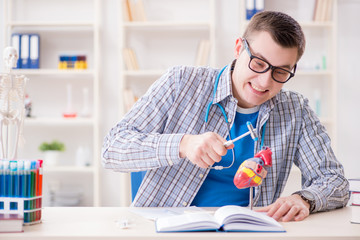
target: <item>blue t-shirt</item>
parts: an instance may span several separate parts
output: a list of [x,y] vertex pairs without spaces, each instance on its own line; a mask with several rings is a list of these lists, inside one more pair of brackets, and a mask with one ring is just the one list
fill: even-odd
[[[243,161],[254,156],[254,142],[250,135],[249,135],[234,143],[235,161],[232,167],[220,170],[211,169],[201,188],[200,188],[191,205],[202,207],[217,207],[227,205],[233,205],[248,206],[249,202],[249,188],[243,189],[239,189],[234,185],[233,180],[236,172]],[[245,122],[250,121],[255,129],[258,115],[258,107],[247,109],[242,109],[238,107],[232,128],[231,127],[230,134],[231,138],[233,139],[249,131]],[[232,151],[230,149],[220,162],[213,165],[214,166],[220,165],[226,167],[232,163],[233,159]]]

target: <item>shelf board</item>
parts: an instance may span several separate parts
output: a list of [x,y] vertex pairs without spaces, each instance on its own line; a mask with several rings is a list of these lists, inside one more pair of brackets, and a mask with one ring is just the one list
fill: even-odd
[[94,74],[94,70],[90,69],[83,69],[85,70],[79,69],[14,69],[11,71],[15,74],[22,75],[85,75],[90,76]]
[[296,75],[307,76],[313,76],[330,75],[334,73],[330,70],[298,70],[297,72],[296,70],[295,77]]
[[162,27],[182,27],[187,28],[192,27],[199,28],[210,27],[210,23],[205,21],[194,22],[174,21],[146,21],[142,22],[138,21],[140,22],[125,22],[123,23],[123,27],[130,28],[142,28],[157,27],[161,28]]
[[25,126],[92,126],[95,122],[93,118],[79,118],[81,117],[73,118],[59,118],[41,117],[39,118],[25,118],[24,123]]
[[141,77],[156,76],[160,76],[167,72],[166,71],[166,70],[137,70],[133,71],[124,71],[124,75],[127,76]]
[[53,22],[35,21],[33,22],[29,21],[14,21],[7,24],[7,25],[11,27],[46,27],[44,28],[51,27],[76,27],[93,27],[96,25],[92,22]]
[[94,167],[92,166],[87,167],[75,166],[46,166],[46,163],[44,163],[44,169],[43,167],[44,174],[48,173],[66,173],[64,172],[71,173],[90,173],[94,172]]

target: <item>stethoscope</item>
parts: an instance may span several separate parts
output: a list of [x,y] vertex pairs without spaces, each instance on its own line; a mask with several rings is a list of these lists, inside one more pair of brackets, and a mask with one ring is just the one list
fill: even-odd
[[[227,115],[223,106],[219,103],[215,103],[215,105],[219,107],[224,117],[226,123],[228,127],[229,137],[229,141],[228,141],[224,143],[224,147],[228,147],[236,141],[248,135],[250,135],[254,141],[254,142],[258,141],[258,137],[256,133],[256,129],[254,129],[251,123],[247,121],[247,126],[249,130],[249,131],[245,133],[234,139],[231,138],[230,130],[230,126]],[[219,80],[222,74],[227,67],[228,66],[224,66],[217,76],[215,81],[213,93],[213,97],[207,107],[204,120],[205,122],[205,128],[208,121],[209,115],[211,107],[213,104],[214,106],[213,101],[215,98]],[[235,161],[235,155],[234,148],[232,148],[232,159],[233,157],[231,164],[228,166],[211,166],[208,168],[212,169],[219,170],[227,169],[232,167]],[[267,121],[263,126],[261,140],[260,144],[260,148],[261,150],[263,146],[265,131]]]

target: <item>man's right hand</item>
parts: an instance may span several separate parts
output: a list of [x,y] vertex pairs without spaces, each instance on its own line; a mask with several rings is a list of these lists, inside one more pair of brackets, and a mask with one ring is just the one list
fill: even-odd
[[212,165],[217,162],[221,161],[222,156],[226,155],[228,149],[232,149],[234,146],[233,144],[226,148],[223,144],[227,141],[216,133],[212,132],[208,132],[200,135],[184,135],[180,143],[180,157],[183,158],[187,157],[192,163],[202,168],[206,168]]

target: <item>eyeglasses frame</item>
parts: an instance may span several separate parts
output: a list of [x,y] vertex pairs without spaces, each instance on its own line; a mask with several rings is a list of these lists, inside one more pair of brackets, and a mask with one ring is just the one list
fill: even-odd
[[[292,72],[283,68],[274,66],[272,65],[267,61],[256,56],[252,55],[251,51],[250,53],[249,45],[246,39],[245,38],[241,38],[244,43],[245,49],[247,52],[250,58],[248,65],[249,69],[256,73],[264,73],[271,69],[272,70],[271,75],[272,79],[277,82],[280,83],[284,83],[288,82],[291,78],[295,76],[296,68],[297,68],[297,64],[294,65],[293,72]],[[258,59],[268,64],[270,66],[263,71],[256,71],[251,68],[250,65],[251,61],[255,58]],[[289,73],[290,75],[286,81],[280,81],[274,78],[273,74],[275,69],[280,69]]]

